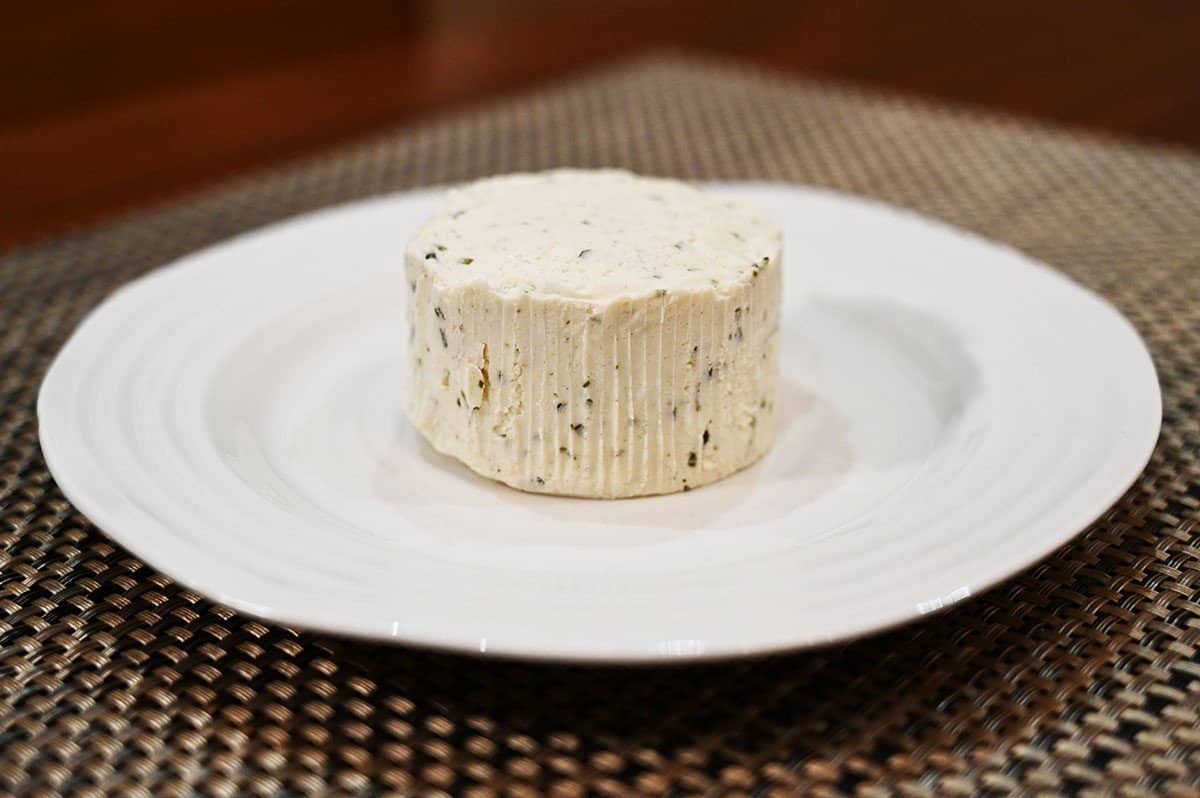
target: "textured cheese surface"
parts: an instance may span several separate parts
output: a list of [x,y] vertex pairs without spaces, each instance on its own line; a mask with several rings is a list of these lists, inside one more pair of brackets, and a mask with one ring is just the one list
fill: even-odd
[[543,173],[512,175],[488,179],[448,192],[445,210],[421,229],[410,243],[410,253],[430,260],[442,286],[461,286],[481,282],[505,294],[528,292],[568,298],[603,299],[649,293],[664,287],[674,290],[706,290],[714,284],[728,285],[745,278],[748,266],[774,254],[779,245],[779,228],[759,209],[713,196],[696,187],[675,180],[641,177],[620,170],[560,170]]
[[491,178],[448,193],[445,207],[411,238],[405,257],[409,284],[410,354],[409,416],[431,444],[479,473],[525,490],[591,497],[623,497],[689,490],[728,475],[756,461],[771,446],[776,420],[781,238],[778,226],[756,208],[718,198],[683,183],[613,171],[562,170]]

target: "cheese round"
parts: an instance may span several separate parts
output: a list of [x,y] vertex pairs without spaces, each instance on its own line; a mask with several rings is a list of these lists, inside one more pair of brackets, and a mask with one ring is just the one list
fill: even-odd
[[409,417],[434,448],[459,460],[478,473],[523,490],[588,497],[627,497],[690,490],[733,473],[756,461],[769,448],[776,428],[781,247],[780,228],[760,209],[714,196],[686,183],[611,170],[560,170],[489,178],[448,192],[443,208],[412,237],[405,254],[409,293]]

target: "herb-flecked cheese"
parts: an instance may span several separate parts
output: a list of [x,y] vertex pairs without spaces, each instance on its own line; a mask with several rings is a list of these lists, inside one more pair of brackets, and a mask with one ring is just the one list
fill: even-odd
[[756,461],[770,446],[776,426],[781,247],[780,229],[761,209],[716,197],[686,183],[610,170],[559,170],[495,177],[449,191],[443,208],[411,238],[405,256],[409,290],[410,350],[409,416],[435,449],[455,457],[480,474],[524,490],[591,497],[624,497],[690,490],[733,473]]

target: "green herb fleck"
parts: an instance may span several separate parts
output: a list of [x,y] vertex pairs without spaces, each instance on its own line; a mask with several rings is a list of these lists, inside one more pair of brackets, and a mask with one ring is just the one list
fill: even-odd
[[696,467],[698,459],[697,457],[697,453],[693,451],[689,453],[688,459],[687,463],[689,467]]
[[448,341],[444,329],[439,328],[440,337],[443,344],[444,348],[448,348]]
[[465,265],[469,265],[473,263],[474,259],[469,257],[459,258],[459,263]]
[[571,424],[571,428],[576,434],[583,435],[584,425],[581,423]]

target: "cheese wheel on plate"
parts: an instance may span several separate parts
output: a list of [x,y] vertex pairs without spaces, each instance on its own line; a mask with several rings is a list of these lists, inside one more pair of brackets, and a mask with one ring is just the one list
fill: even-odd
[[759,459],[770,446],[776,429],[781,248],[781,230],[763,211],[681,182],[610,170],[560,170],[493,177],[448,192],[443,209],[412,236],[406,251],[410,330],[407,410],[412,421],[434,448],[459,460],[478,473],[522,490],[576,496],[613,498],[686,491],[728,476]]

